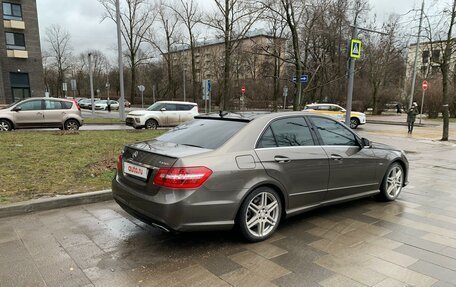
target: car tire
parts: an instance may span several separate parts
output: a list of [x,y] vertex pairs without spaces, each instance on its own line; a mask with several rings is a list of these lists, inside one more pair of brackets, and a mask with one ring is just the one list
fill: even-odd
[[380,187],[380,193],[374,197],[380,201],[394,201],[399,195],[402,190],[404,183],[405,176],[404,170],[401,164],[396,162],[391,164],[386,172]]
[[238,224],[241,233],[246,240],[250,242],[255,242],[262,241],[270,237],[275,231],[280,223],[282,212],[282,208],[281,199],[278,193],[274,189],[267,187],[261,187],[256,189],[247,196],[241,205],[238,216]]
[[3,131],[10,131],[14,128],[13,127],[12,123],[8,120],[4,119],[0,119],[0,132]]
[[351,118],[350,121],[350,127],[351,129],[355,129],[359,126],[360,122],[358,118]]
[[69,130],[74,131],[79,130],[80,124],[77,120],[73,119],[68,119],[64,124],[64,128],[65,130]]
[[157,129],[158,125],[158,122],[157,121],[153,119],[150,119],[146,121],[145,126],[146,129]]

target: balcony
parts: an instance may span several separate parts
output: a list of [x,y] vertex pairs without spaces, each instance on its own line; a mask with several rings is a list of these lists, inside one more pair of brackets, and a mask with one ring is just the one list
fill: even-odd
[[9,29],[24,30],[25,30],[25,23],[24,21],[12,20],[4,20],[4,27]]
[[12,58],[16,58],[27,59],[28,57],[28,52],[23,50],[7,50],[7,57]]

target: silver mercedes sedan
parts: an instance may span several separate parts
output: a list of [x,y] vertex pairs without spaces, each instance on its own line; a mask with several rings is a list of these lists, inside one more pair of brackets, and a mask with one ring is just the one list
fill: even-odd
[[237,226],[246,239],[253,242],[264,240],[272,235],[282,219],[316,208],[372,195],[378,200],[391,201],[396,199],[407,182],[408,161],[404,152],[388,146],[371,142],[359,136],[346,126],[334,119],[326,116],[299,112],[275,113],[221,113],[216,114],[200,115],[153,140],[126,145],[118,160],[117,172],[112,184],[113,195],[118,204],[130,214],[147,223],[166,231],[186,231],[227,229]]

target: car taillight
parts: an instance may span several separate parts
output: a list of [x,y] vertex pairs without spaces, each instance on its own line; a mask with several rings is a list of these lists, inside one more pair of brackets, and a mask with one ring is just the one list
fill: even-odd
[[78,101],[74,100],[73,100],[79,111],[81,111],[80,105],[79,105]]
[[117,164],[117,172],[121,172],[122,170],[122,161],[123,155],[121,154],[119,154]]
[[153,182],[154,184],[165,187],[181,189],[196,188],[200,187],[210,176],[213,171],[205,167],[173,167],[171,168],[160,168],[154,177]]

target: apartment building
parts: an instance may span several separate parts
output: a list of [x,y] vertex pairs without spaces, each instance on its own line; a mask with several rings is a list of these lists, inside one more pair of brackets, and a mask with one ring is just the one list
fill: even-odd
[[[239,39],[234,45],[236,47],[232,57],[232,65],[231,70],[233,79],[253,79],[260,78],[267,68],[267,74],[271,76],[274,62],[278,58],[271,56],[274,48],[284,57],[286,44],[286,39],[274,37],[263,30],[256,30],[249,33],[243,38]],[[222,39],[214,39],[212,40],[204,40],[197,43],[195,51],[195,57],[196,75],[198,80],[209,79],[216,80],[222,78],[224,68],[224,43]],[[182,69],[191,70],[191,50],[188,48],[182,48],[168,54],[171,58],[174,68],[180,70]],[[283,65],[283,61],[279,61],[279,65]],[[163,56],[168,57],[167,53]]]
[[36,2],[36,0],[12,0],[2,1],[1,0],[0,10],[4,22],[0,26],[0,104],[6,104],[33,96],[44,96],[44,88],[43,71]]
[[[436,77],[440,77],[441,73],[441,63],[443,60],[443,53],[447,42],[441,41],[434,41],[432,42],[428,42],[420,43],[418,47],[417,68],[417,75],[423,78]],[[406,67],[406,76],[408,80],[412,77],[413,67],[415,59],[417,44],[413,43],[414,44],[409,45],[407,50]],[[456,70],[456,53],[451,54],[449,69],[453,72]]]

